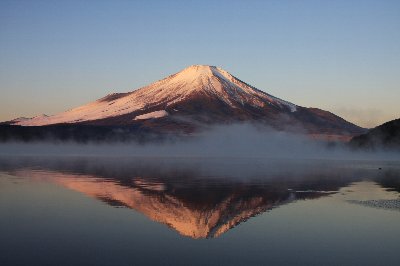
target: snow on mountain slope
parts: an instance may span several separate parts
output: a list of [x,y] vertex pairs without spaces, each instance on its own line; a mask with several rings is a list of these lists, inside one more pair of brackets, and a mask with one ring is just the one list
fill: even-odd
[[37,117],[27,120],[16,121],[15,125],[32,126],[36,126],[65,123],[78,123],[115,117],[136,112],[139,116],[137,118],[144,113],[150,113],[146,110],[160,106],[167,107],[178,103],[198,93],[203,93],[220,100],[228,106],[232,108],[236,108],[245,104],[253,106],[255,108],[262,108],[266,106],[272,106],[283,111],[296,112],[298,107],[296,105],[273,96],[259,90],[249,85],[233,76],[223,69],[214,66],[198,65],[193,65],[179,72],[161,80],[137,90],[127,93],[114,93],[98,100],[53,116],[43,117]]
[[139,120],[150,119],[159,118],[163,117],[168,116],[168,112],[167,112],[164,110],[159,110],[161,111],[156,111],[140,115],[135,117],[135,120]]

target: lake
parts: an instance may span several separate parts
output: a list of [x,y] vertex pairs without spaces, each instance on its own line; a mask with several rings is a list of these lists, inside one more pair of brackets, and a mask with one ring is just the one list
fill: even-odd
[[398,265],[400,258],[400,161],[346,160],[277,160],[265,158],[207,158],[71,156],[2,156],[0,160],[0,265],[238,265]]

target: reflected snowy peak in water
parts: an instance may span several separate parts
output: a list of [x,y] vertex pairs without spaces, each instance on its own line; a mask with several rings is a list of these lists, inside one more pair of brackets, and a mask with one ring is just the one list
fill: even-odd
[[[217,237],[254,216],[292,202],[323,197],[337,193],[342,188],[367,177],[372,173],[376,176],[378,167],[364,167],[358,163],[349,164],[326,162],[264,162],[256,159],[245,161],[223,161],[199,159],[193,160],[168,160],[152,158],[145,159],[131,158],[112,159],[102,158],[33,158],[1,159],[0,169],[16,176],[28,177],[32,180],[50,182],[95,198],[113,206],[130,208],[143,214],[152,220],[166,225],[182,235],[193,238],[210,238]],[[380,177],[386,187],[390,186],[390,175],[393,171],[386,175],[383,171]]]

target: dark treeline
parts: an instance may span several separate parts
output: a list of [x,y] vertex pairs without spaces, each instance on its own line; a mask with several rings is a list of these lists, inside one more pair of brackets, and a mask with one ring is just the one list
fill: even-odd
[[42,126],[30,126],[0,125],[0,143],[15,142],[54,142],[61,143],[65,142],[86,143],[110,143],[133,142],[141,144],[152,143],[178,143],[182,140],[197,140],[200,144],[192,149],[204,150],[206,146],[212,150],[228,150],[233,147],[238,150],[245,150],[250,154],[257,154],[261,146],[263,151],[281,151],[290,150],[297,153],[304,153],[305,148],[310,147],[308,151],[320,151],[326,149],[335,149],[381,151],[400,151],[400,118],[386,123],[370,130],[365,134],[354,137],[349,143],[345,143],[322,141],[311,141],[306,135],[289,133],[284,131],[279,131],[269,128],[261,129],[248,124],[240,124],[209,128],[209,130],[191,134],[179,131],[174,131],[137,125],[123,126],[108,126],[73,124],[65,124]]
[[144,128],[132,126],[103,126],[81,125],[61,125],[39,126],[29,126],[29,127],[10,125],[0,125],[0,142],[7,142],[11,141],[24,142],[47,141],[54,142],[76,142],[80,143],[95,142],[123,142],[132,141],[141,143],[161,141],[172,138],[168,134],[157,132],[148,128]]
[[354,148],[359,148],[373,150],[379,149],[398,150],[400,149],[400,119],[396,119],[385,123],[370,130],[365,134],[360,135],[353,138],[350,142],[350,146]]

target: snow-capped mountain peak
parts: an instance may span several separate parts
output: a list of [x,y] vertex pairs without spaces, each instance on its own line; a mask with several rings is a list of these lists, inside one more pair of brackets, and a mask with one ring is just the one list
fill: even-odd
[[109,118],[132,113],[136,113],[140,115],[148,110],[157,106],[163,107],[154,111],[161,111],[197,94],[206,95],[221,101],[231,108],[238,108],[246,104],[250,105],[256,108],[264,108],[267,104],[283,110],[294,112],[297,108],[296,105],[280,99],[259,90],[238,79],[226,71],[219,67],[204,65],[192,65],[175,74],[169,76],[152,84],[131,92],[125,93],[116,93],[110,94],[94,102],[67,111],[56,115],[45,117],[36,117],[29,120],[19,121],[14,124],[27,126],[66,123],[78,123]]
[[275,97],[244,82],[223,69],[215,66],[203,65],[192,65],[174,74],[139,89],[123,93],[113,93],[88,104],[51,116],[38,116],[31,119],[21,119],[5,122],[7,124],[27,126],[37,126],[57,124],[77,124],[115,126],[132,126],[138,130],[142,128],[156,132],[177,132],[190,133],[210,125],[225,124],[240,122],[248,122],[261,124],[273,127],[280,130],[285,130],[291,127],[300,128],[314,135],[341,136],[348,136],[362,133],[363,129],[329,112],[315,108],[305,108]]

